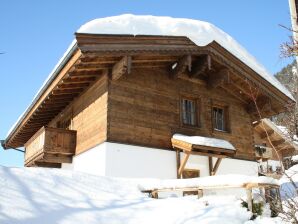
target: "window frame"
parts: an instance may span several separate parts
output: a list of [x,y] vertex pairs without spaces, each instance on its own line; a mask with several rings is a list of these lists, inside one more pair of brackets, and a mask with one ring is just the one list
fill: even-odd
[[[200,109],[201,111],[201,101],[200,97],[185,95],[186,94],[181,94],[183,95],[180,95],[179,105],[180,119],[180,126],[190,128],[200,128],[201,126],[200,116],[201,114]],[[185,123],[184,122],[183,116],[184,112],[183,104],[183,100],[193,101],[195,106],[195,113],[194,111],[195,117],[195,123],[194,125]]]
[[[229,106],[228,106],[224,104],[220,104],[216,103],[217,104],[212,104],[211,111],[211,116],[212,128],[214,132],[220,132],[227,133],[231,133],[230,123],[229,114]],[[223,123],[224,127],[223,130],[219,129],[216,128],[214,114],[214,109],[217,108],[223,110]]]

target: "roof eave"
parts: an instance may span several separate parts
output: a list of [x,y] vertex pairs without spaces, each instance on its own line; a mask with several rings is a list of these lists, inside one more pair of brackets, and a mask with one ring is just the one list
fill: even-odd
[[45,91],[57,76],[62,69],[65,65],[70,59],[74,53],[78,48],[76,39],[74,40],[64,54],[46,80],[43,85],[35,96],[33,100],[25,111],[18,119],[16,123],[12,126],[7,135],[5,140],[4,141],[4,149],[10,149],[11,147],[7,144],[13,135],[17,130],[24,119],[30,112],[34,106],[40,98],[44,93]]

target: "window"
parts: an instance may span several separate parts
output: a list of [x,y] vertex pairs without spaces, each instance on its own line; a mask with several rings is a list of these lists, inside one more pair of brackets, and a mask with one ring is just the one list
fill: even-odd
[[228,131],[228,126],[227,117],[227,108],[225,107],[213,107],[212,112],[213,120],[213,124],[214,130],[224,131]]
[[197,106],[197,104],[196,100],[189,99],[183,98],[182,99],[182,103],[181,101],[182,107],[182,123],[185,125],[198,126]]

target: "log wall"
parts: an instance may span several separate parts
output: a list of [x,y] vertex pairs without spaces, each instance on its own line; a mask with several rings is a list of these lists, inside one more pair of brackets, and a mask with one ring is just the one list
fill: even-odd
[[[241,102],[219,87],[214,89],[208,89],[205,84],[198,82],[197,83],[182,79],[170,79],[168,70],[159,68],[143,68],[141,69],[133,69],[131,74],[124,75],[118,80],[109,82],[108,115],[108,141],[168,149],[172,148],[170,139],[173,133],[180,133],[188,135],[198,135],[225,139],[231,142],[237,149],[236,157],[246,159],[253,159],[254,155],[253,146],[253,130],[250,116]],[[180,102],[181,96],[190,96],[198,98],[200,103],[200,127],[184,127],[180,121]],[[229,132],[222,132],[213,130],[211,119],[213,118],[211,114],[212,106],[219,104],[227,107],[229,112]]]
[[64,110],[48,124],[51,127],[57,127],[57,123],[62,123],[66,124],[70,123],[69,127],[64,127],[77,131],[77,137],[76,154],[81,153],[105,141],[106,141],[107,135],[107,103],[108,95],[107,91],[108,87],[108,77],[106,73],[100,77],[95,83],[76,99]]

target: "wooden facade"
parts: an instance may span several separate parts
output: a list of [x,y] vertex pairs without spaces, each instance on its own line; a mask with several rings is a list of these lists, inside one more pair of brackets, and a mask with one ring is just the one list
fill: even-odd
[[[172,150],[171,136],[175,133],[204,136],[224,139],[232,143],[236,149],[235,158],[255,160],[254,144],[255,145],[253,121],[258,120],[258,114],[250,95],[252,87],[258,90],[257,101],[263,116],[267,117],[283,111],[287,103],[291,100],[250,68],[215,42],[203,47],[199,47],[186,37],[152,36],[106,35],[76,34],[77,43],[69,53],[68,57],[56,72],[51,82],[47,84],[34,102],[14,128],[4,143],[7,148],[27,145],[28,151],[28,140],[43,126],[73,130],[77,130],[75,154],[79,154],[101,143],[106,141],[145,146],[168,150]],[[182,120],[181,99],[189,99],[196,101],[196,125],[185,125]],[[214,126],[213,108],[222,108],[225,113],[225,130],[216,130]]]

